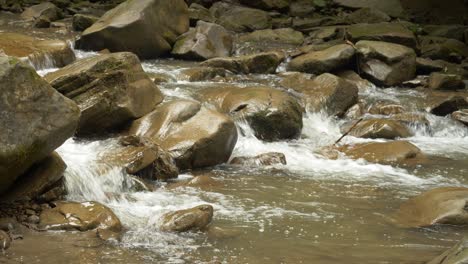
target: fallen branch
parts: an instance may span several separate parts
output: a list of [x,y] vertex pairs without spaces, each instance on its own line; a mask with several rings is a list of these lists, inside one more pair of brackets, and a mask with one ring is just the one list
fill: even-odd
[[363,122],[363,118],[360,119],[351,127],[350,128],[347,132],[342,135],[334,144],[335,145],[336,145],[345,137],[358,125],[362,120]]

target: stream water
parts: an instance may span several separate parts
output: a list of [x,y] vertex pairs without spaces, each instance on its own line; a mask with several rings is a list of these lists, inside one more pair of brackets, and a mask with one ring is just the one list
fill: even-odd
[[[99,263],[219,263],[424,263],[440,253],[467,234],[466,230],[450,227],[439,227],[419,229],[404,229],[396,227],[390,222],[391,216],[404,200],[425,190],[441,186],[462,186],[467,184],[468,166],[468,129],[448,118],[434,116],[424,112],[430,123],[430,129],[412,128],[415,136],[408,139],[426,153],[441,158],[426,166],[406,169],[374,164],[346,159],[328,160],[313,152],[320,148],[331,144],[341,136],[340,121],[319,113],[305,113],[302,136],[296,140],[267,143],[255,138],[248,125],[241,122],[237,123],[240,136],[232,156],[251,156],[271,151],[284,153],[288,164],[261,168],[249,168],[227,165],[221,165],[203,170],[185,172],[179,176],[179,181],[198,175],[208,175],[222,182],[223,186],[207,190],[189,188],[167,189],[163,183],[155,192],[132,192],[130,176],[106,163],[100,157],[118,143],[113,138],[97,141],[68,140],[58,151],[68,166],[65,176],[70,201],[98,201],[112,208],[127,229],[121,242],[100,250]],[[187,82],[180,73],[181,68],[196,67],[196,63],[167,60],[143,61],[146,72],[170,75],[173,81],[159,85],[168,100],[179,98],[193,98],[199,89],[222,84],[226,82],[240,86],[251,84],[266,84],[276,87],[277,77],[272,75],[237,76],[210,82]],[[174,234],[159,231],[160,217],[167,212],[191,207],[207,203],[213,205],[216,213],[212,224],[219,232]],[[418,104],[426,95],[415,90],[398,88],[382,89],[371,87],[361,87],[360,97],[369,100],[383,99],[397,101],[411,111],[422,111]],[[59,256],[35,257],[40,263],[72,263],[76,255],[71,254]],[[63,244],[52,234],[48,234],[50,246]],[[370,141],[346,136],[344,143]],[[94,53],[77,52],[77,57],[93,56]],[[38,72],[44,74],[55,69],[46,69]],[[81,252],[96,250],[89,248]]]

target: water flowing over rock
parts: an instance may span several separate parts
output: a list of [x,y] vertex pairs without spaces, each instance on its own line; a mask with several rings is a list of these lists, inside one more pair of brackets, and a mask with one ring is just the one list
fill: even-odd
[[464,110],[457,111],[452,113],[452,118],[468,126],[468,109],[462,109]]
[[177,37],[186,32],[189,28],[188,8],[186,4],[183,0],[128,0],[106,13],[95,23],[89,28],[84,31],[82,37],[76,42],[76,47],[80,49],[100,51],[106,49],[112,52],[125,51],[133,52],[143,59],[156,58],[169,53],[172,49]]
[[272,141],[284,139],[296,138],[300,134],[302,127],[302,114],[303,110],[295,98],[283,91],[263,86],[240,88],[239,87],[222,87],[208,88],[200,92],[203,100],[213,104],[222,112],[228,114],[237,120],[246,120],[255,132],[255,136],[266,141]]
[[358,24],[350,26],[346,31],[349,39],[355,42],[362,41],[360,40],[380,41],[399,44],[415,49],[417,48],[417,40],[413,32],[409,30],[401,24],[395,23],[377,23],[375,24]]
[[321,51],[314,51],[300,56],[295,58],[290,62],[288,66],[288,70],[292,71],[309,72],[307,73],[320,74],[338,70],[350,65],[353,61],[355,53],[355,49],[351,46],[346,44],[340,44]]
[[438,224],[459,225],[466,225],[468,222],[468,214],[466,210],[466,204],[468,201],[468,188],[460,187],[441,187],[423,193],[410,199],[402,204],[395,216],[396,223],[405,227],[425,227]]
[[0,149],[0,192],[5,191],[13,182],[19,176],[35,163],[41,161],[49,155],[67,139],[73,135],[76,129],[80,115],[79,110],[75,103],[54,90],[48,83],[38,76],[32,68],[12,57],[0,57],[0,111],[2,115],[0,122],[1,132],[0,145],[5,146]]
[[4,202],[10,202],[30,200],[37,198],[42,194],[50,190],[57,183],[62,179],[66,168],[66,165],[59,155],[55,152],[48,157],[33,166],[23,175],[19,177],[6,193],[0,196],[0,200]]
[[163,99],[163,95],[143,70],[138,59],[133,53],[124,53],[106,54],[80,60],[73,64],[45,76],[46,80],[57,90],[77,103],[82,113],[78,131],[80,135],[100,134],[119,127],[127,122],[140,117],[152,111]]
[[399,122],[397,121],[386,119],[371,119],[360,122],[349,134],[356,137],[367,138],[371,138],[375,139],[377,138],[390,139],[410,137],[412,135],[408,128]]
[[6,55],[28,60],[36,68],[63,67],[75,61],[75,55],[67,42],[62,40],[44,40],[22,34],[16,33],[0,32],[0,48]]
[[218,57],[226,57],[230,56],[233,48],[232,37],[222,26],[202,21],[199,21],[194,29],[191,29],[179,37],[173,48],[172,53],[174,55],[181,58],[188,59],[203,60]]
[[199,65],[204,66],[218,68],[223,68],[232,72],[235,73],[251,74],[258,73],[274,73],[280,64],[284,59],[284,55],[280,53],[276,52],[267,52],[263,53],[236,57],[214,58],[203,62]]
[[164,231],[180,232],[193,231],[198,231],[202,230],[211,223],[213,216],[213,207],[210,205],[201,205],[190,209],[182,210],[166,214],[162,218],[163,223],[160,228]]
[[361,41],[356,44],[359,56],[359,66],[363,74],[377,84],[387,86],[393,86],[412,79],[416,76],[416,53],[411,49],[401,45],[383,42],[371,41]]
[[406,141],[392,141],[388,142],[375,142],[352,145],[345,145],[338,148],[339,151],[344,153],[347,156],[353,159],[363,159],[369,162],[392,165],[410,165],[424,161],[424,156],[419,148],[412,144]]
[[270,152],[272,153],[266,153],[253,157],[236,157],[231,160],[230,164],[238,165],[255,166],[269,166],[273,165],[280,164],[286,165],[287,163],[285,155],[282,153]]
[[427,263],[428,264],[460,264],[467,263],[468,261],[468,239],[464,238],[458,243],[454,246],[443,253],[439,256]]
[[185,100],[175,100],[158,106],[154,111],[139,119],[134,122],[129,130],[129,134],[146,137],[156,141],[160,146],[169,151],[176,161],[179,168],[184,169],[197,168],[211,166],[226,162],[229,158],[237,141],[237,130],[233,121],[228,117],[222,114],[204,107],[199,103],[195,101]]
[[186,187],[199,188],[203,190],[208,190],[216,188],[221,187],[223,186],[222,182],[216,180],[209,176],[205,175],[200,175],[202,176],[197,176],[191,179],[186,181],[178,182],[171,184],[170,184],[166,187],[169,189],[173,189],[181,187]]
[[122,230],[122,226],[119,219],[108,207],[96,202],[85,202],[81,203],[73,202],[57,202],[55,207],[50,209],[45,210],[41,213],[39,227],[48,230],[86,231],[93,230],[97,231],[98,236],[104,240],[111,239],[118,239]]
[[271,18],[267,12],[258,9],[250,8],[232,4],[221,2],[216,2],[210,9],[211,14],[216,18],[216,22],[224,27],[229,30],[237,32],[246,32],[263,29],[271,28]]
[[352,106],[358,102],[358,88],[353,84],[335,75],[327,73],[322,74],[313,79],[309,76],[296,73],[291,73],[289,74],[285,74],[281,84],[284,87],[292,89],[304,95],[301,97],[306,109],[312,112],[320,112],[322,111],[333,116],[341,116]]

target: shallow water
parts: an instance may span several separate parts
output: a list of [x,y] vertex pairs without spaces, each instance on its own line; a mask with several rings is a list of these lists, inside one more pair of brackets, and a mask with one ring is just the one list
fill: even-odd
[[[166,189],[163,183],[156,192],[131,192],[132,182],[126,174],[101,159],[104,153],[116,146],[116,138],[89,142],[70,139],[58,151],[68,165],[65,177],[70,200],[82,201],[95,200],[110,206],[121,220],[127,230],[120,244],[101,246],[106,257],[99,259],[99,263],[203,263],[214,261],[231,263],[424,263],[454,244],[468,232],[456,227],[437,227],[421,229],[401,229],[392,224],[392,215],[403,201],[425,190],[440,186],[463,186],[467,184],[468,166],[468,129],[446,118],[425,113],[430,123],[431,132],[414,127],[415,136],[409,140],[429,155],[443,158],[423,167],[399,168],[346,159],[328,160],[313,152],[321,147],[333,144],[341,135],[339,127],[342,122],[318,113],[307,113],[304,117],[304,126],[301,137],[296,140],[266,143],[256,139],[246,123],[237,123],[241,135],[232,156],[251,156],[272,151],[285,153],[288,164],[261,168],[246,168],[229,165],[222,165],[200,171],[189,171],[179,176],[180,181],[198,175],[209,175],[223,183],[223,187],[207,190],[190,188]],[[215,214],[212,226],[222,228],[224,232],[175,234],[158,231],[160,217],[167,212],[191,207],[206,203],[214,205]],[[180,74],[180,68],[192,67],[197,64],[170,60],[144,61],[143,66],[148,73],[161,73],[171,76],[173,81],[159,87],[167,96],[166,100],[176,98],[195,98],[197,89],[227,84],[221,80],[217,82],[188,82]],[[423,93],[409,89],[381,89],[370,87],[361,91],[361,98],[384,99],[400,102],[413,111],[422,111],[417,103],[409,103],[424,97]],[[33,253],[17,250],[13,246],[10,261],[22,257],[44,263],[56,261],[74,263],[76,255],[55,251],[54,259],[43,256],[32,257]],[[277,77],[270,75],[229,77],[229,84],[244,86],[248,84],[261,84],[276,85]],[[64,247],[78,248],[84,252],[96,250],[60,240],[60,235],[51,234],[51,248],[59,239]],[[346,136],[343,143],[370,141]],[[34,239],[25,239],[23,246],[34,244]],[[93,56],[93,53],[79,53],[80,57]],[[45,70],[41,75],[53,70]]]

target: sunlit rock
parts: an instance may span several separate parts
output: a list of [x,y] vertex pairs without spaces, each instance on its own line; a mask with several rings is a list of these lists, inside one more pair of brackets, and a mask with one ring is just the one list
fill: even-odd
[[468,126],[468,109],[464,109],[462,110],[456,111],[452,113],[452,118]]
[[[364,120],[358,124],[351,130],[349,134],[356,137],[377,139],[376,138],[390,139],[410,137],[412,134],[406,126],[397,121],[388,119],[367,119],[369,120]],[[344,130],[348,130],[346,126]]]
[[216,2],[210,9],[211,14],[216,18],[216,22],[224,27],[229,30],[237,32],[245,32],[263,29],[271,28],[271,18],[268,13],[262,10],[235,5],[229,3],[221,2]]
[[163,222],[160,227],[163,231],[181,232],[192,231],[198,231],[202,230],[211,223],[213,216],[213,207],[210,205],[202,205],[189,209],[181,210],[169,213],[163,216],[162,219]]
[[273,165],[280,164],[286,165],[287,163],[285,155],[283,153],[271,152],[270,153],[266,153],[258,155],[254,157],[234,157],[230,162],[230,164],[238,165],[251,166],[269,166]]

